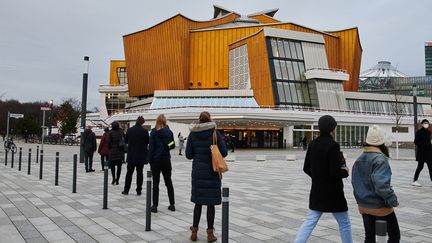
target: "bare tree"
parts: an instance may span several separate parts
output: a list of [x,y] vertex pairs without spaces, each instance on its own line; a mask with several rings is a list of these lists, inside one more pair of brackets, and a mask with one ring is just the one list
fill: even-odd
[[[395,126],[396,140],[396,158],[399,159],[399,133],[402,123],[402,118],[408,115],[409,111],[407,110],[406,109],[405,103],[408,102],[407,97],[408,96],[403,96],[403,92],[394,80],[393,79],[393,84],[392,95],[394,100],[392,101],[391,106],[391,110],[392,118],[394,122]],[[393,128],[392,131],[393,133]]]

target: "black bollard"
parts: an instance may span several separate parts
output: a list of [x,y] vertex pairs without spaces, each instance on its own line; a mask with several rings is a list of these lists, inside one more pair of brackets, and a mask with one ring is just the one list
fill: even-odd
[[29,148],[28,159],[28,167],[27,174],[30,175],[31,173],[31,148]]
[[224,187],[222,190],[222,235],[222,243],[228,243],[229,241],[229,188]]
[[55,170],[55,186],[58,186],[58,182],[59,166],[59,152],[56,152]]
[[375,224],[376,238],[376,242],[379,243],[383,243],[387,242],[386,236],[387,234],[387,222],[383,220],[376,220]]
[[36,163],[40,162],[39,161],[39,146],[37,146],[36,155]]
[[43,155],[44,151],[42,150],[40,150],[40,164],[39,177],[40,181],[43,177]]
[[5,150],[5,166],[7,166],[8,156],[8,150]]
[[104,176],[103,193],[103,209],[108,209],[108,177],[109,161],[106,160],[104,163]]
[[77,154],[74,154],[73,157],[73,178],[72,193],[76,193],[76,187],[77,171]]
[[13,150],[12,149],[12,153],[11,156],[12,154],[11,161],[11,168],[15,167],[14,166],[14,156],[15,154]]
[[17,162],[19,162],[18,166],[18,170],[21,171],[22,157],[22,149],[20,146],[19,153],[19,161]]
[[147,194],[146,197],[146,220],[145,231],[151,231],[151,197],[152,177],[152,173],[151,171],[147,171],[147,186],[146,190]]

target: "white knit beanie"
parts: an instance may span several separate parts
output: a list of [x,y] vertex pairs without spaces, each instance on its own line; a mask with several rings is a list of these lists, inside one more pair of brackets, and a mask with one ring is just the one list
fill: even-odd
[[370,127],[367,133],[366,142],[366,143],[370,145],[377,146],[381,145],[385,143],[385,135],[381,128],[377,125],[374,125]]

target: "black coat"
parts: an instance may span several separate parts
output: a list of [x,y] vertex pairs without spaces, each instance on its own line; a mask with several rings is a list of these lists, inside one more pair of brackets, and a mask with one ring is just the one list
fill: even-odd
[[135,125],[127,130],[125,138],[125,142],[128,144],[127,153],[127,163],[142,165],[148,163],[147,157],[148,155],[148,151],[149,135],[147,130],[140,125]]
[[416,133],[414,142],[417,147],[416,160],[420,162],[432,162],[432,155],[431,136],[431,132],[424,128],[420,128]]
[[340,147],[338,143],[334,141],[332,137],[328,134],[321,134],[318,138],[312,141],[309,145],[306,156],[303,171],[312,178],[312,183],[309,201],[309,209],[324,212],[343,212],[348,210],[347,206],[347,202],[344,196],[343,185],[342,179],[344,176],[341,170],[341,159]]
[[149,154],[148,158],[150,163],[156,163],[162,161],[169,161],[171,157],[170,152],[167,146],[167,144],[174,141],[174,137],[172,132],[168,127],[164,127],[164,128],[158,130],[154,129],[153,128],[150,134],[149,149]]
[[95,133],[90,130],[91,129],[87,129],[84,131],[83,138],[81,141],[81,146],[83,146],[85,152],[90,153],[91,153],[95,152],[97,148],[96,139]]
[[[217,205],[221,204],[221,181],[217,173],[214,172],[212,166],[212,159],[210,147],[213,141],[212,136],[215,129],[215,123],[209,122],[210,123],[192,124],[190,127],[191,132],[188,136],[186,150],[186,157],[189,159],[193,159],[192,170],[192,182],[191,201],[197,204],[204,205]],[[224,142],[220,134],[217,132],[218,147],[223,157],[227,156],[227,150]]]
[[124,137],[123,131],[121,129],[115,130],[113,129],[109,131],[108,140],[109,153],[108,160],[111,161],[124,161],[124,149],[119,146],[121,141]]

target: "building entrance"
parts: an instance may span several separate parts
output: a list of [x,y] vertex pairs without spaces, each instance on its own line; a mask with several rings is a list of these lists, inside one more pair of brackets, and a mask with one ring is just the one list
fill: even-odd
[[228,145],[234,144],[235,148],[283,148],[283,130],[237,130],[221,129],[220,132],[226,140]]

